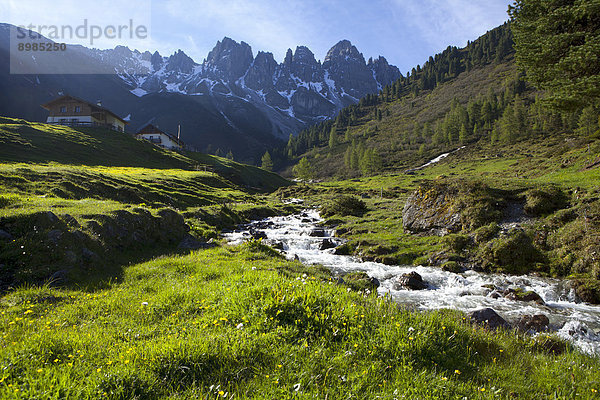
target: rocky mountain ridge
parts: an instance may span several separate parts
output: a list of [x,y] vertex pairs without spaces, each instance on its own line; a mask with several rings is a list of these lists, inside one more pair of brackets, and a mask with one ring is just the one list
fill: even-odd
[[253,103],[262,109],[282,116],[284,122],[274,121],[279,128],[280,135],[287,136],[292,126],[309,124],[333,117],[341,108],[354,103],[367,94],[375,93],[384,86],[393,82],[402,76],[398,68],[390,65],[383,56],[366,62],[362,54],[348,40],[342,40],[330,49],[322,64],[307,46],[298,46],[294,52],[289,48],[282,63],[277,63],[272,53],[259,51],[254,57],[251,47],[243,41],[239,43],[226,37],[218,42],[200,64],[179,50],[167,58],[157,53],[141,52],[120,46],[110,50],[91,50],[80,46],[81,51],[111,66],[120,77],[131,87],[130,91],[139,97],[154,93],[172,92],[187,95],[232,96]]

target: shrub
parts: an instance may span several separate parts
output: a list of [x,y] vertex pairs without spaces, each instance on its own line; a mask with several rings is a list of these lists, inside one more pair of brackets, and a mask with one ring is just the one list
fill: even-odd
[[518,229],[514,229],[508,234],[493,240],[480,250],[480,256],[483,260],[484,264],[497,266],[506,272],[516,274],[523,273],[531,269],[535,264],[545,262],[545,257],[534,245],[530,236],[523,231]]
[[565,208],[568,202],[565,194],[557,187],[546,187],[548,188],[534,189],[525,192],[526,202],[524,209],[526,213],[535,216],[547,215],[557,210]]
[[500,228],[497,223],[493,222],[489,224],[479,228],[474,233],[474,239],[475,243],[480,244],[488,241],[494,238],[500,232]]
[[442,240],[442,244],[448,249],[454,252],[458,253],[462,252],[465,248],[469,246],[471,242],[471,238],[467,235],[457,234],[451,234],[443,237]]
[[328,217],[334,215],[349,216],[347,215],[360,216],[366,212],[367,208],[365,202],[358,198],[354,196],[347,195],[343,195],[335,199],[323,206],[321,212],[323,216]]

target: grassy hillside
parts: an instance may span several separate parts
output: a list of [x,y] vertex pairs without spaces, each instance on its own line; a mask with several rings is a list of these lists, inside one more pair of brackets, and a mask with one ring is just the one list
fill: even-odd
[[276,174],[218,157],[188,152],[184,154],[160,149],[144,141],[139,141],[125,134],[99,129],[75,129],[4,118],[0,124],[0,252],[0,291],[17,285],[40,283],[48,280],[67,285],[96,285],[121,276],[123,266],[130,262],[201,246],[221,229],[254,218],[288,212],[285,207],[266,198],[261,194],[291,184]]
[[[348,167],[346,153],[361,146],[365,149],[374,149],[380,159],[379,166],[366,174],[375,174],[387,171],[401,171],[420,166],[430,159],[444,152],[453,150],[467,143],[432,143],[431,137],[423,136],[422,130],[426,123],[432,130],[438,120],[442,120],[451,109],[453,100],[465,105],[472,99],[484,97],[491,91],[498,93],[503,92],[506,86],[518,76],[514,61],[510,58],[504,62],[491,64],[464,73],[430,91],[423,91],[418,96],[408,95],[398,100],[383,103],[375,107],[367,106],[359,108],[359,117],[348,126],[339,129],[334,124],[331,129],[335,129],[338,143],[331,148],[326,142],[307,151],[299,156],[309,159],[317,177],[324,178],[343,178],[361,176],[360,165],[355,168]],[[285,174],[291,174],[291,168],[287,168]],[[381,118],[376,117],[380,112]]]
[[156,169],[172,169],[213,171],[229,180],[234,184],[258,190],[271,190],[289,183],[279,176],[255,167],[248,166],[214,156],[191,152],[179,153],[159,148],[146,141],[138,140],[127,134],[102,129],[88,128],[75,128],[30,122],[23,120],[0,117],[0,161],[14,163],[22,162],[33,163],[45,163],[54,162],[58,164],[115,167],[136,167]]

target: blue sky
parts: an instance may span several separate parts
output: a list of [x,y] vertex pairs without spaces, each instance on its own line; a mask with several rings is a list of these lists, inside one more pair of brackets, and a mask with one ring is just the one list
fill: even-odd
[[238,41],[244,41],[251,45],[254,53],[260,50],[272,52],[277,61],[281,61],[287,49],[306,44],[314,53],[317,59],[323,60],[329,48],[342,39],[349,39],[366,58],[384,55],[391,64],[397,65],[403,73],[450,45],[462,47],[488,30],[501,24],[508,19],[506,11],[511,0],[372,0],[368,1],[350,0],[315,0],[293,1],[271,0],[129,0],[120,4],[112,0],[0,0],[0,21],[15,23],[22,21],[39,25],[46,23],[80,24],[83,18],[106,24],[125,18],[134,18],[150,26],[151,37],[140,40],[96,40],[94,47],[106,48],[121,44],[142,50],[159,50],[162,55],[169,55],[180,48],[200,63],[219,40],[226,36]]

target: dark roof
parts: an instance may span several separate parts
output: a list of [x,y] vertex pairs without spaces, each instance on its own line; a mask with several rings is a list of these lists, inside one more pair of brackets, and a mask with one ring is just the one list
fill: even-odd
[[129,122],[120,117],[111,111],[101,106],[71,95],[63,95],[46,103],[40,106],[48,110],[49,110],[51,105],[55,103],[59,102],[67,98],[70,98],[81,102],[86,103],[93,109],[104,111],[110,114],[121,121],[125,124],[128,124]]
[[184,146],[184,142],[179,139],[176,137],[165,132],[160,129],[155,125],[151,124],[146,124],[136,132],[136,135],[147,134],[153,134],[149,132],[147,133],[143,133],[142,131],[147,129],[145,128],[152,128],[155,132],[159,134],[163,134],[170,138],[173,141],[181,146]]

